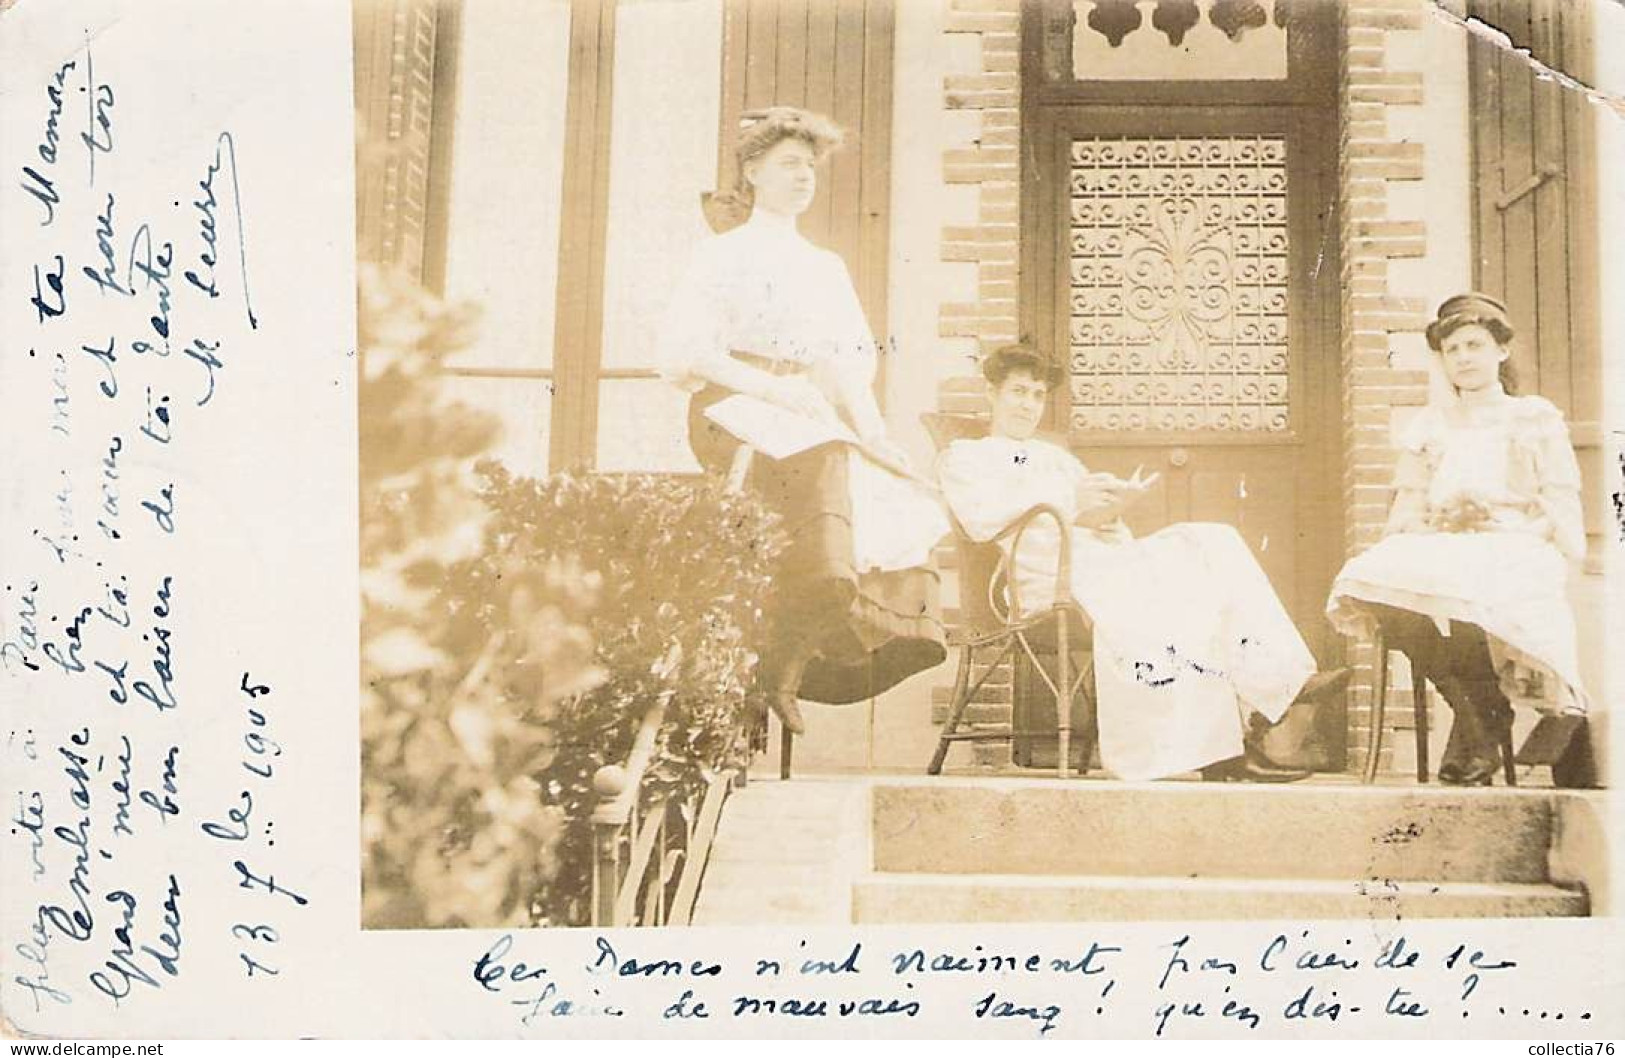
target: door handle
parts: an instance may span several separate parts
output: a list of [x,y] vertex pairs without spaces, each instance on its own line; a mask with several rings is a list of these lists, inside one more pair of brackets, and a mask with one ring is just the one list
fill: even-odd
[[1549,180],[1562,175],[1562,169],[1549,164],[1542,167],[1521,183],[1498,198],[1494,204],[1497,211],[1504,212],[1521,199],[1534,192]]

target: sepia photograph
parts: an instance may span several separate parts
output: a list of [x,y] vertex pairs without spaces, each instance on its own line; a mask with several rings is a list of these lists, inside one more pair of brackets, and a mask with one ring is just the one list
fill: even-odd
[[1603,297],[1603,190],[1625,182],[1620,102],[1593,90],[1625,62],[1598,28],[1605,4],[1561,0],[354,0],[362,926],[363,930],[1584,917],[1612,915],[1607,595],[1603,558],[1618,529],[1608,493],[1604,394],[1625,310]]
[[0,1037],[9,1053],[220,1053],[219,1041],[569,1041],[591,1039],[1153,1039],[1251,1050],[1312,1040],[1426,1040],[1430,1055],[1511,1039],[1518,1053],[1606,1056],[1625,1021],[1619,715],[1625,578],[1625,4],[1608,0],[291,0],[249,8],[198,0],[0,0],[0,570],[0,771],[9,819],[0,856]]

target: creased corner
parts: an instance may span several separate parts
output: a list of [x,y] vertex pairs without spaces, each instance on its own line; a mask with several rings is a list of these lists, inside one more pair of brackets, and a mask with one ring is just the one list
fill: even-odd
[[1443,0],[1429,0],[1428,9],[1435,18],[1453,25],[1505,52],[1518,58],[1530,67],[1538,78],[1553,82],[1566,89],[1582,94],[1589,102],[1606,108],[1621,118],[1625,118],[1625,96],[1605,91],[1589,84],[1535,57],[1529,49],[1515,46],[1508,35],[1496,27],[1477,18],[1460,14],[1450,9]]

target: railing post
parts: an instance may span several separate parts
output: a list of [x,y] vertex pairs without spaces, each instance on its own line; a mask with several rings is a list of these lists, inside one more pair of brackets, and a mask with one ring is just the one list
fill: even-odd
[[[592,882],[593,926],[610,927],[623,925],[614,921],[618,895],[623,883],[620,852],[621,838],[626,819],[623,814],[596,812],[592,822],[594,847]],[[626,769],[618,765],[604,765],[594,774],[593,785],[602,802],[611,805],[619,803],[629,784]]]
[[600,927],[611,927],[617,925],[613,920],[617,894],[621,884],[619,868],[619,826],[594,823],[593,910],[592,925]]

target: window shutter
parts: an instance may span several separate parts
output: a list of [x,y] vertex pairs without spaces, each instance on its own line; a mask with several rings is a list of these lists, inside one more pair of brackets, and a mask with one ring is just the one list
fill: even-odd
[[354,6],[356,118],[361,130],[357,221],[358,257],[364,261],[399,267],[418,280],[426,279],[426,270],[438,272],[438,256],[430,234],[431,166],[436,163],[436,122],[445,127],[435,94],[437,43],[443,14],[434,0],[367,0]]
[[[1595,158],[1592,108],[1578,93],[1540,76],[1524,57],[1472,34],[1469,48],[1475,196],[1474,224],[1476,285],[1506,301],[1520,336],[1515,357],[1522,392],[1542,394],[1562,409],[1570,424],[1588,487],[1601,475],[1601,362],[1597,294]],[[1471,0],[1469,14],[1507,33],[1513,47],[1526,49],[1542,63],[1587,81],[1590,56],[1586,6],[1557,0]],[[1587,487],[1587,529],[1595,545],[1603,531],[1604,513]]]

